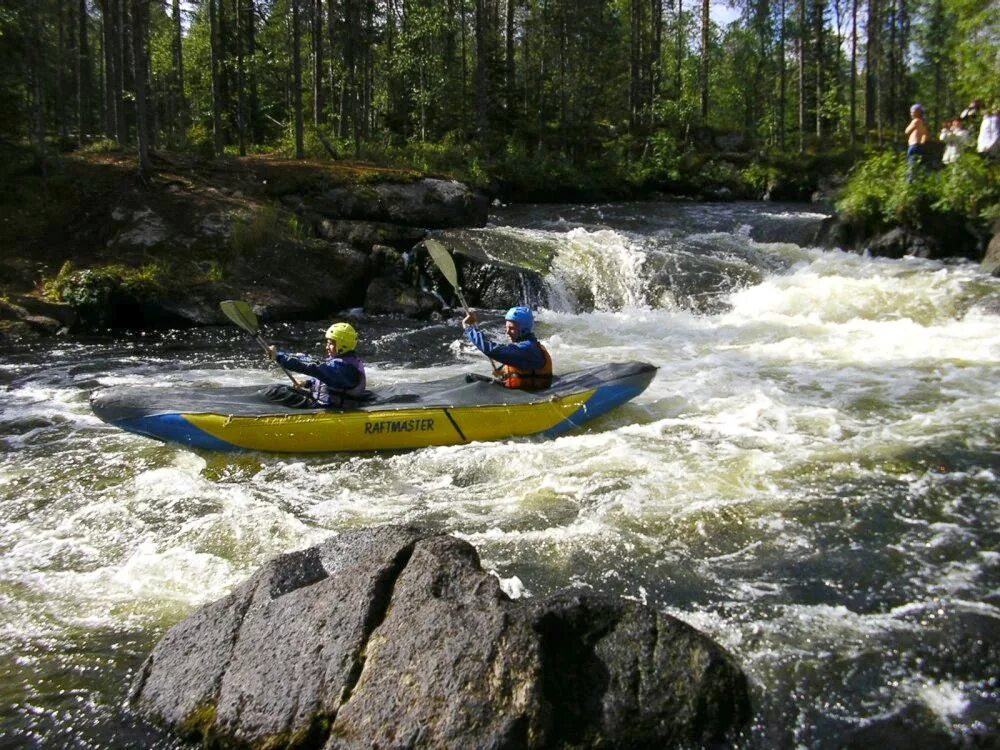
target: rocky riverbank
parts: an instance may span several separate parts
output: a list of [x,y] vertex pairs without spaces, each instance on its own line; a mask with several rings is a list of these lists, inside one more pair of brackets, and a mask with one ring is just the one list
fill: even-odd
[[[181,327],[225,323],[217,307],[220,299],[241,298],[250,301],[265,320],[315,319],[361,306],[369,313],[428,317],[445,307],[450,291],[421,251],[420,242],[431,233],[445,228],[482,227],[487,221],[488,197],[458,182],[403,172],[248,158],[228,162],[165,164],[150,181],[138,182],[124,158],[104,162],[68,158],[64,174],[47,177],[46,221],[29,227],[35,206],[29,194],[7,212],[4,242],[15,250],[0,263],[0,331],[9,336],[32,336],[77,329]],[[477,304],[507,304],[471,283],[467,296]],[[484,285],[497,286],[492,277]]]
[[[452,303],[452,291],[423,251],[421,242],[431,234],[444,239],[457,257],[467,299],[475,306],[504,307],[528,285],[540,289],[546,248],[528,248],[524,264],[508,265],[489,259],[467,230],[485,226],[490,197],[456,181],[349,162],[304,162],[266,157],[247,157],[206,161],[162,156],[152,177],[140,181],[131,156],[74,154],[60,158],[59,169],[44,175],[21,175],[19,189],[0,200],[0,245],[10,249],[0,261],[0,340],[106,328],[178,328],[225,323],[217,303],[226,298],[248,299],[264,321],[319,319],[363,308],[366,313],[430,318]],[[953,224],[895,229],[870,237],[862,228],[834,217],[821,229],[817,244],[896,258],[909,254],[931,258],[960,257],[982,262],[985,271],[1000,275],[1000,233],[989,236],[957,219]]]

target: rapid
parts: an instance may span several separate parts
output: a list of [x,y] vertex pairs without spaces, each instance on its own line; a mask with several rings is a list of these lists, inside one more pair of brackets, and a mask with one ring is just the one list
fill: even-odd
[[[268,384],[283,379],[238,328],[123,333],[10,345],[0,357],[0,747],[186,747],[129,714],[125,707],[129,682],[162,632],[197,607],[224,595],[272,555],[310,545],[344,529],[411,521],[467,539],[513,595],[540,596],[562,587],[588,587],[645,602],[705,631],[733,653],[751,680],[754,712],[747,748],[833,748],[888,736],[941,746],[985,746],[1000,741],[1000,285],[970,263],[877,259],[811,246],[822,214],[802,205],[634,204],[497,207],[488,228],[463,235],[496,256],[537,246],[554,253],[543,288],[533,290],[539,336],[553,355],[557,373],[601,362],[644,360],[660,367],[650,387],[633,402],[560,439],[484,443],[384,454],[297,456],[198,453],[115,430],[91,415],[88,397],[108,385]],[[460,341],[459,316],[425,323],[363,316],[358,323],[370,386],[489,369],[484,357]],[[268,326],[264,334],[283,348],[316,353],[326,321]],[[503,331],[499,310],[484,315],[495,336]]]

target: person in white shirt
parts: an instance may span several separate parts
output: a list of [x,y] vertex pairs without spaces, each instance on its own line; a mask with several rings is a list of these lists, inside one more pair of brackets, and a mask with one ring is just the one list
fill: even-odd
[[1000,156],[1000,107],[994,102],[990,107],[981,124],[977,144],[977,151],[982,155],[993,158]]
[[956,118],[945,122],[938,139],[945,144],[942,160],[943,164],[951,164],[958,160],[959,156],[969,144],[971,139],[971,134],[963,127],[961,118]]

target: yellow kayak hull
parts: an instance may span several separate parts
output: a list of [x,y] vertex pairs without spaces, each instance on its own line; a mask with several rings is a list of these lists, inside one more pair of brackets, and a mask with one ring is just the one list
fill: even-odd
[[160,393],[127,388],[109,389],[91,397],[92,410],[104,421],[126,430],[161,440],[204,449],[302,453],[397,450],[450,445],[537,435],[555,436],[609,411],[642,392],[655,374],[656,368],[639,362],[596,367],[560,378],[549,391],[534,393],[515,391],[481,380],[460,377],[425,383],[394,386],[370,402],[350,409],[294,409],[266,402],[258,386]]
[[551,429],[572,415],[594,394],[592,390],[583,393],[531,404],[425,408],[395,410],[391,412],[332,412],[244,417],[213,414],[184,414],[185,419],[194,427],[232,446],[248,450],[279,451],[293,444],[296,452],[373,451],[460,444],[472,441],[486,441],[536,434]]

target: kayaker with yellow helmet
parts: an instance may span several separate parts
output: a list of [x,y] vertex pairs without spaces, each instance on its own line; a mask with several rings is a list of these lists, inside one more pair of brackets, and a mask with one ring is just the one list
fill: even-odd
[[344,405],[345,399],[363,400],[366,394],[366,380],[364,364],[355,353],[358,338],[356,330],[348,323],[339,322],[331,325],[325,332],[326,358],[322,363],[304,355],[293,355],[278,351],[273,345],[268,348],[269,357],[287,370],[311,376],[304,384],[317,405],[339,407]]
[[505,315],[505,331],[511,343],[500,344],[487,339],[477,327],[478,320],[474,311],[469,310],[463,321],[464,335],[470,342],[491,359],[502,365],[494,371],[494,375],[505,387],[526,390],[542,390],[551,386],[553,369],[551,356],[537,339],[533,331],[534,318],[531,310],[524,306],[517,306],[509,309]]

